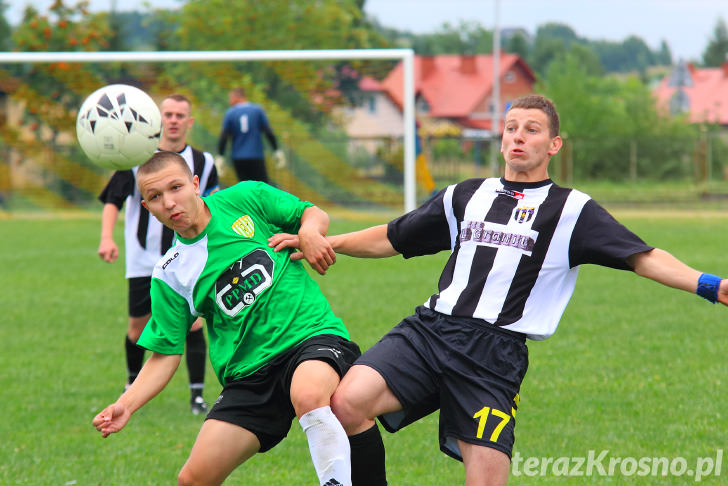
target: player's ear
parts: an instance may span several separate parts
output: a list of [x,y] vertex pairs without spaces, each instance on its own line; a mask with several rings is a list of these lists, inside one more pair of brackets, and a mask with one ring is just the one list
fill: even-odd
[[149,210],[149,209],[145,200],[143,198],[141,201],[142,206],[146,209]]
[[199,178],[197,175],[193,175],[193,176],[192,180],[196,196],[200,196],[201,194],[199,183]]
[[551,141],[549,148],[548,154],[549,156],[553,156],[557,154],[561,148],[563,144],[561,137],[557,135],[557,136],[552,138]]

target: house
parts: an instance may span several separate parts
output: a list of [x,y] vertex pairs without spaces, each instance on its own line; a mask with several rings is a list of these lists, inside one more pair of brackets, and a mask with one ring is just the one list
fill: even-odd
[[[491,130],[493,96],[493,55],[442,55],[440,56],[416,56],[414,63],[415,75],[416,111],[418,115],[437,120],[445,120],[464,128]],[[535,76],[523,59],[513,54],[501,54],[499,66],[500,100],[500,111],[502,115],[512,100],[518,97],[532,92]],[[403,68],[400,62],[381,83],[385,91],[398,106],[402,106],[403,94]]]
[[[415,56],[414,63],[416,116],[424,127],[431,126],[443,127],[451,133],[468,129],[490,130],[493,98],[493,55],[441,55],[437,56]],[[360,88],[363,94],[363,103],[348,113],[346,129],[351,136],[402,136],[403,67],[401,62],[380,82],[367,77],[361,79]],[[500,112],[504,113],[510,101],[518,97],[532,92],[535,76],[526,62],[517,55],[503,53],[500,58]]]
[[658,107],[673,114],[688,113],[688,120],[693,123],[717,123],[728,129],[728,60],[719,67],[715,68],[696,68],[693,64],[685,63],[679,63],[672,72],[662,80],[653,93],[657,99]]

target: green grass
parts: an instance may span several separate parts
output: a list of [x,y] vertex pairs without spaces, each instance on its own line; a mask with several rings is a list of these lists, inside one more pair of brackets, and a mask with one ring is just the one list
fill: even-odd
[[[5,322],[0,328],[0,485],[171,485],[189,452],[202,420],[189,414],[186,370],[181,369],[167,388],[133,417],[127,429],[103,441],[90,424],[92,417],[120,394],[125,378],[122,340],[126,326],[126,289],[122,261],[109,266],[97,258],[99,218],[60,218],[0,219],[0,304]],[[627,273],[590,266],[582,268],[574,297],[555,336],[545,342],[529,342],[531,366],[523,385],[518,416],[516,451],[523,457],[582,457],[608,449],[610,457],[685,457],[691,467],[698,457],[713,456],[727,445],[728,415],[723,408],[728,372],[724,348],[728,338],[726,310],[689,294],[672,290]],[[433,292],[446,254],[414,259],[358,260],[342,256],[326,277],[315,277],[361,347],[366,349]],[[728,235],[728,219],[716,213],[616,215],[649,243],[666,249],[696,268],[728,276],[728,263],[723,255]],[[437,415],[433,415],[394,435],[384,433],[390,484],[419,486],[464,484],[463,465],[442,455],[437,446]],[[234,473],[226,484],[317,484],[304,436],[295,421],[288,438],[272,451],[255,457]],[[692,478],[616,476],[588,478],[592,484],[690,484]],[[547,476],[512,476],[509,485],[582,484],[586,478]],[[205,397],[213,401],[220,388],[209,368]],[[701,484],[728,484],[728,457],[724,458],[723,476],[704,478]],[[361,228],[369,223],[334,221],[332,233]],[[117,242],[123,238],[118,224]]]

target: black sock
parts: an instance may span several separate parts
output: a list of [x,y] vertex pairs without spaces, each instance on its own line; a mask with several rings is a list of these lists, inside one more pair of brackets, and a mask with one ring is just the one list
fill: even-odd
[[206,344],[204,336],[203,329],[199,329],[188,333],[186,340],[187,349],[186,350],[186,361],[188,370],[191,396],[192,400],[197,396],[201,396],[203,391],[205,371],[206,349]]
[[355,435],[349,437],[351,453],[352,486],[386,486],[385,450],[377,424],[375,423],[370,429]]
[[142,368],[144,356],[144,349],[139,347],[129,339],[128,334],[125,338],[125,344],[128,379],[129,384],[133,383]]

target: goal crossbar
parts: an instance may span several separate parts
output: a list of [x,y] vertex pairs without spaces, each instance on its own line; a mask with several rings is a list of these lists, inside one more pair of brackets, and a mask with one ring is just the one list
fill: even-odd
[[74,63],[113,62],[131,62],[248,61],[295,60],[400,59],[403,64],[403,107],[404,185],[404,213],[414,210],[416,204],[415,165],[414,51],[410,49],[331,49],[329,50],[253,50],[207,51],[122,51],[100,52],[0,52],[0,64],[69,62]]

